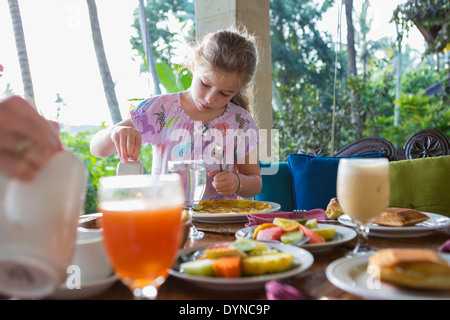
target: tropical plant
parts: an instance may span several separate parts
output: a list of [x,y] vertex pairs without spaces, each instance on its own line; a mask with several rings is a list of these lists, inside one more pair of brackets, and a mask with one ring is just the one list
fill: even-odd
[[15,38],[21,72],[22,76],[22,80],[24,87],[24,93],[27,100],[34,104],[35,104],[33,85],[31,75],[25,40],[24,33],[18,0],[8,0]]
[[408,32],[414,24],[422,34],[429,45],[428,52],[441,52],[446,48],[448,48],[450,41],[450,24],[448,18],[450,11],[450,3],[446,0],[409,0],[403,4],[400,4],[394,11],[391,20],[401,25],[402,29]]
[[115,91],[115,85],[112,79],[103,44],[103,42],[100,28],[95,0],[87,0],[87,5],[88,5],[91,28],[94,47],[96,54],[101,76],[103,84],[104,90],[110,113],[113,123],[119,123],[122,119],[118,102]]

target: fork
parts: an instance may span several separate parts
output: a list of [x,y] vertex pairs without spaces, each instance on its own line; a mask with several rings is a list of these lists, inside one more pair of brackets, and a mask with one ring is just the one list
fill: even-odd
[[293,219],[303,219],[304,216],[307,211],[308,210],[302,210],[294,209],[292,213],[290,218]]

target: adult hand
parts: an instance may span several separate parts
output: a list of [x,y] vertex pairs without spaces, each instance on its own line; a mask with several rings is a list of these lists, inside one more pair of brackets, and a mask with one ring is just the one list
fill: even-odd
[[140,153],[141,147],[141,135],[139,131],[131,127],[127,126],[122,126],[118,125],[113,127],[111,133],[111,139],[117,151],[119,158],[124,162],[128,162],[131,158],[131,160],[136,161]]
[[12,96],[0,101],[0,172],[9,177],[14,177],[23,180],[31,180],[37,172],[55,152],[62,150],[62,146],[60,141],[57,125],[48,121],[39,115],[35,109],[25,100],[17,96]]

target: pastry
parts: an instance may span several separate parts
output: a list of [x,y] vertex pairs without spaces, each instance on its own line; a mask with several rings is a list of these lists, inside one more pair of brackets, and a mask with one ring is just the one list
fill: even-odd
[[410,226],[428,220],[429,218],[428,216],[418,211],[412,209],[402,208],[388,208],[381,214],[382,215],[373,222],[378,225],[387,226],[397,227]]
[[329,219],[333,219],[334,220],[338,219],[338,217],[344,214],[344,213],[338,202],[337,198],[332,198],[326,209],[325,213]]
[[[427,249],[395,249],[389,248],[377,251],[375,254],[369,257],[368,271],[369,269],[373,276],[379,276],[381,281],[404,287],[420,289],[439,290],[450,290],[450,266],[446,260],[431,250]],[[375,269],[377,272],[373,273]]]

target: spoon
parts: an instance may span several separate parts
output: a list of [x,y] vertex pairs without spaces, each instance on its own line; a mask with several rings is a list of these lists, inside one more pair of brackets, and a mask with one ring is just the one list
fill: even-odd
[[218,144],[215,144],[214,147],[214,156],[218,161],[219,159],[220,171],[221,173],[223,170],[222,166],[222,162],[224,155],[224,150],[222,146]]

